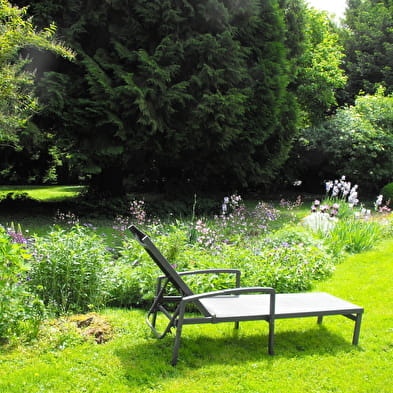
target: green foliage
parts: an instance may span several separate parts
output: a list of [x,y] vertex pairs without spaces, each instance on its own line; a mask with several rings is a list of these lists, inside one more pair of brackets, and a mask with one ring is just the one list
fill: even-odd
[[[278,292],[290,292],[310,289],[313,282],[327,277],[333,271],[333,262],[322,243],[309,232],[302,228],[293,227],[287,231],[285,229],[267,238],[252,238],[251,245],[221,245],[220,250],[193,245],[188,242],[189,233],[186,228],[173,229],[169,234],[160,236],[154,235],[154,240],[158,247],[178,271],[215,268],[237,268],[242,271],[242,286],[274,286]],[[153,298],[156,278],[162,274],[144,250],[135,242],[131,240],[125,242],[120,252],[120,257],[111,268],[112,284],[110,305],[122,305],[144,304]],[[233,287],[234,283],[233,276],[224,274],[190,275],[184,278],[190,287],[197,293]]]
[[360,184],[368,190],[379,190],[381,186],[391,179],[391,174],[393,170],[393,125],[392,121],[393,105],[393,96],[384,96],[384,92],[381,88],[376,95],[369,95],[359,96],[356,100],[355,105],[339,109],[335,115],[317,127],[312,127],[302,130],[301,134],[288,164],[288,168],[296,166],[294,161],[302,157],[302,163],[297,169],[298,178],[316,182],[319,179],[323,178],[327,179],[335,177],[339,174],[344,174],[351,178],[354,182]]
[[25,202],[31,200],[28,193],[26,192],[21,191],[18,191],[14,192],[9,192],[6,194],[4,194],[0,195],[0,203],[2,203],[10,201],[18,201]]
[[30,284],[44,302],[48,306],[58,313],[73,311],[79,312],[102,306],[105,302],[107,282],[107,266],[110,260],[110,256],[101,238],[89,230],[80,226],[74,226],[70,230],[54,229],[45,237],[35,237],[34,248],[34,254],[35,262],[32,267]]
[[[158,268],[145,251],[139,245],[132,241],[126,240],[119,251],[120,256],[110,268],[108,273],[111,278],[111,284],[109,290],[109,299],[108,304],[112,306],[146,305],[152,299],[152,295],[156,284],[157,277],[162,274]],[[159,248],[167,258],[177,269],[186,270],[190,267],[183,255],[188,241],[189,233],[186,228],[173,226],[166,229],[166,235],[159,234],[158,230],[154,236],[155,242]]]
[[374,94],[378,86],[382,84],[386,87],[389,94],[392,93],[393,79],[393,59],[392,55],[393,41],[393,32],[391,27],[393,22],[393,4],[389,1],[375,1],[371,0],[353,1],[348,1],[348,8],[346,13],[345,24],[346,28],[343,32],[343,39],[346,57],[344,63],[344,67],[348,77],[348,84],[345,90],[344,98],[347,102],[351,102],[355,97],[363,91],[369,94]]
[[293,224],[287,224],[278,230],[269,234],[264,238],[264,242],[271,247],[278,247],[282,246],[287,247],[289,246],[303,244],[304,246],[308,246],[320,248],[324,248],[322,241],[318,237],[314,232],[302,226]]
[[387,184],[382,188],[380,193],[383,195],[385,200],[390,200],[392,203],[393,199],[393,182]]
[[26,18],[26,9],[20,9],[11,5],[7,0],[0,0],[0,57],[0,145],[9,144],[14,145],[18,143],[18,131],[25,126],[28,119],[38,108],[38,103],[34,95],[32,90],[34,74],[26,71],[25,67],[28,61],[19,55],[22,48],[33,47],[54,51],[63,56],[70,58],[74,55],[70,51],[54,41],[55,27],[53,24],[39,32],[35,31],[34,27],[29,19]]
[[6,232],[4,228],[0,226],[0,341],[9,340],[17,336],[31,339],[37,334],[39,325],[44,316],[44,309],[42,304],[29,290],[28,282],[30,278],[29,274],[31,255],[26,249],[24,245],[13,242],[11,238]]
[[277,248],[263,248],[258,252],[255,266],[250,266],[250,269],[245,274],[245,285],[269,286],[273,287],[280,292],[291,292],[302,291],[311,289],[313,281],[324,279],[332,273],[334,265],[332,259],[324,250],[314,246],[306,246],[300,243],[286,247],[282,246]]
[[341,67],[344,55],[344,49],[340,42],[336,27],[332,23],[329,19],[326,13],[318,11],[314,9],[308,9],[305,13],[305,35],[304,52],[299,61],[298,73],[295,80],[297,97],[301,105],[303,113],[302,124],[303,127],[316,124],[324,118],[329,110],[337,104],[336,97],[336,90],[345,86],[346,77]]

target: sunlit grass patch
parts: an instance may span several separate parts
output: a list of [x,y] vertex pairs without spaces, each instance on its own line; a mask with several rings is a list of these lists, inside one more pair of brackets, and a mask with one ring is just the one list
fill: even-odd
[[40,201],[49,202],[55,202],[61,201],[78,196],[85,188],[85,186],[71,185],[73,186],[42,186],[22,185],[8,186],[4,185],[0,187],[0,197],[12,192],[16,193],[19,192],[27,193],[30,198]]

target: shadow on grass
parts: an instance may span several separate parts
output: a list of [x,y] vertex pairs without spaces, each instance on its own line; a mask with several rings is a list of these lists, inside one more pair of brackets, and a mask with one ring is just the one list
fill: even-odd
[[166,379],[177,376],[185,371],[213,366],[237,366],[247,368],[249,363],[260,363],[265,367],[270,367],[284,358],[289,359],[332,356],[353,351],[359,351],[358,347],[354,346],[342,336],[332,333],[322,325],[302,332],[296,331],[279,332],[275,336],[275,344],[276,356],[270,356],[267,352],[267,334],[246,335],[235,332],[222,337],[214,338],[201,334],[195,337],[184,334],[181,345],[178,364],[175,368],[170,365],[174,340],[173,335],[160,340],[153,338],[145,338],[143,343],[126,345],[119,348],[115,351],[116,356],[120,359],[131,386],[135,386],[142,383],[153,386],[157,383],[163,383]]

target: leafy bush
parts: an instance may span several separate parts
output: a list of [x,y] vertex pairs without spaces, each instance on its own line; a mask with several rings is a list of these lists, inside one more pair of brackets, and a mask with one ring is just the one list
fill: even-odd
[[[111,278],[110,283],[108,305],[116,306],[143,305],[152,298],[156,282],[157,277],[162,274],[146,252],[140,245],[133,241],[126,240],[121,248],[119,257],[114,264],[109,267],[108,273]],[[179,271],[188,269],[186,258],[182,258],[183,263],[179,261],[181,254],[182,256],[188,242],[189,234],[185,228],[172,226],[168,226],[166,234],[160,234],[157,232],[154,236],[154,241],[157,246],[166,257]]]
[[36,237],[34,245],[34,252],[35,262],[32,267],[31,274],[31,283],[46,305],[53,307],[57,313],[72,311],[79,312],[86,311],[93,307],[99,307],[104,305],[107,292],[108,280],[107,269],[110,259],[110,255],[101,238],[89,229],[77,225],[68,230],[55,229],[44,237]]
[[[393,156],[391,152],[393,148],[393,125],[392,118],[393,100],[392,96],[385,97],[381,89],[374,95],[366,95],[357,97],[354,106],[338,109],[336,115],[317,126],[303,129],[295,144],[291,157],[287,164],[288,172],[295,171],[292,176],[304,180],[306,187],[311,188],[310,180],[316,185],[320,183],[321,178],[330,178],[339,173],[343,173],[350,177],[355,182],[363,185],[365,189],[372,189],[377,190],[385,183],[391,180],[393,169]],[[299,166],[299,157],[303,157]]]
[[260,270],[253,270],[250,272],[250,278],[247,284],[250,285],[273,286],[278,292],[291,292],[307,290],[311,288],[313,281],[320,280],[329,276],[332,272],[334,268],[333,262],[329,255],[319,248],[310,246],[305,246],[298,244],[287,248],[283,247],[272,249],[265,249],[259,256],[259,260]]
[[385,200],[391,200],[389,201],[393,202],[393,182],[386,184],[382,189],[380,193],[383,195]]
[[[298,228],[300,233],[296,235],[296,227],[288,231],[289,235],[286,239],[284,230],[267,240],[263,238],[255,238],[252,247],[242,246],[238,244],[223,244],[219,250],[212,248],[205,248],[191,244],[187,240],[188,233],[183,229],[174,230],[168,237],[164,235],[158,237],[154,237],[154,241],[177,271],[216,268],[239,268],[242,273],[242,286],[272,286],[281,292],[291,292],[309,289],[313,281],[322,279],[330,274],[334,267],[333,261],[321,243],[303,228]],[[144,250],[135,241],[125,241],[121,256],[111,268],[112,282],[113,286],[111,290],[111,305],[122,305],[143,304],[152,299],[157,277],[162,274]],[[227,274],[190,275],[183,278],[195,292],[203,292],[235,286],[233,276]]]
[[[125,244],[120,252],[120,256],[110,268],[108,272],[111,278],[108,290],[108,296],[107,305],[112,306],[123,307],[133,305],[144,305],[146,299],[146,293],[149,293],[154,286],[156,278],[160,273],[153,263],[150,263],[148,255],[144,255],[145,251],[134,244]],[[150,300],[151,297],[147,296]]]
[[323,243],[321,239],[317,237],[314,232],[304,227],[299,225],[287,224],[280,229],[271,234],[267,235],[264,239],[264,243],[270,247],[278,247],[282,246],[284,247],[301,244],[305,246],[323,247]]
[[26,250],[24,245],[13,242],[12,237],[7,234],[4,228],[0,227],[0,340],[5,340],[17,336],[23,335],[27,338],[32,338],[38,331],[38,327],[44,316],[44,308],[41,302],[28,290],[29,272],[29,261],[31,256]]

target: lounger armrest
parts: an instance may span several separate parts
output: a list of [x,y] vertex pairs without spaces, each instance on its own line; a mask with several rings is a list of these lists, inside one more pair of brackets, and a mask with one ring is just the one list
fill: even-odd
[[241,271],[237,269],[199,269],[201,270],[188,271],[177,273],[180,275],[178,276],[183,276],[201,274],[235,274],[235,283],[236,287],[240,287],[240,285]]
[[270,295],[270,300],[269,313],[271,318],[274,318],[275,312],[275,289],[270,287],[245,287],[241,288],[237,288],[220,290],[206,293],[188,296],[183,298],[180,303],[180,313],[183,317],[187,303],[194,303],[204,298],[208,298],[225,295],[234,295],[250,293],[261,293]]
[[[197,274],[212,274],[221,273],[234,274],[241,275],[241,271],[237,269],[201,269],[199,270],[194,270],[190,271],[178,272],[178,275],[181,276]],[[167,277],[165,275],[161,275],[160,274],[159,278],[163,279]]]
[[[235,274],[236,276],[236,287],[240,287],[240,283],[241,271],[237,269],[200,269],[198,270],[179,272],[178,273],[179,276],[184,276],[200,274]],[[161,286],[161,282],[167,277],[164,275],[160,275],[158,278],[158,286]]]
[[237,269],[200,269],[202,270],[198,270],[179,272],[178,274],[181,276],[185,275],[200,274],[207,274],[211,273],[214,274],[216,273],[241,274],[241,271]]
[[188,296],[183,298],[182,302],[188,303],[197,301],[198,300],[209,297],[213,297],[225,295],[232,295],[246,293],[260,293],[269,294],[273,297],[275,297],[275,289],[270,287],[243,287],[241,288],[237,288],[220,290],[216,291],[208,292],[200,294]]

